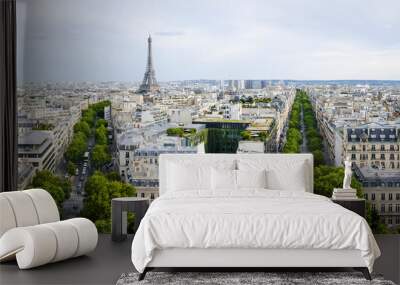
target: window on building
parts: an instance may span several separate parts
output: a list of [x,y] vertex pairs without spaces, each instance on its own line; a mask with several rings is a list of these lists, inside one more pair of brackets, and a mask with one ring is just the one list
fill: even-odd
[[376,150],[376,146],[374,145],[372,145],[371,148],[372,151],[375,151]]
[[381,145],[381,149],[380,147],[381,151],[385,151],[385,145]]
[[394,154],[390,154],[390,160],[394,160],[395,158]]
[[375,200],[375,193],[372,193],[371,196],[371,200]]
[[385,154],[381,154],[380,157],[381,160],[385,160]]
[[390,145],[390,151],[394,151],[394,145]]
[[393,220],[391,216],[389,216],[388,219],[388,223],[390,226],[393,222]]
[[392,212],[393,211],[392,204],[389,204],[388,207],[388,212]]
[[141,197],[144,198],[145,196],[145,194],[143,193],[141,193]]
[[374,153],[371,154],[371,159],[376,159],[376,154]]
[[395,209],[396,213],[400,213],[400,204],[396,204]]
[[371,204],[372,210],[376,210],[376,205],[375,204]]
[[352,151],[356,151],[356,146],[354,145],[352,145],[351,148]]
[[400,224],[400,216],[396,216],[395,220],[396,222],[396,224]]
[[364,151],[366,151],[366,146],[364,144],[362,147],[363,152]]
[[368,194],[366,193],[364,193],[364,199],[367,200],[368,200]]
[[386,193],[381,193],[381,200],[385,200],[385,196],[386,198],[385,194]]
[[381,213],[385,213],[385,204],[381,204]]
[[149,198],[154,199],[155,199],[154,194],[155,193],[151,193],[151,197]]
[[356,154],[351,154],[351,158],[352,160],[356,160]]
[[128,152],[126,152],[125,155],[126,158],[129,158],[130,157],[130,153]]
[[393,198],[393,194],[391,193],[389,193],[389,200],[392,200]]
[[396,200],[400,200],[400,193],[396,193]]

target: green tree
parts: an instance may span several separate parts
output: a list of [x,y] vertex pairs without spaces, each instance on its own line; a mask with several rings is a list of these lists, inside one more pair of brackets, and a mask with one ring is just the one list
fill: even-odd
[[320,138],[318,137],[310,137],[312,138],[307,138],[307,143],[309,150],[313,151],[320,150],[323,148],[322,142]]
[[111,102],[107,100],[106,100],[94,104],[89,107],[95,112],[95,113],[98,117],[103,118],[104,118],[104,108],[107,106],[111,106]]
[[241,130],[240,135],[243,140],[251,140],[251,133],[249,131],[245,130],[243,131],[242,132]]
[[[85,186],[85,190],[88,195],[84,203],[84,208],[81,214],[95,222],[97,228],[99,232],[108,233],[110,232],[110,221],[111,213],[110,204],[112,198],[121,197],[131,197],[135,195],[136,191],[133,186],[119,181],[107,179],[107,176],[97,170],[93,175],[89,177]],[[132,229],[133,221],[133,215],[128,215],[128,219],[129,225],[128,229]]]
[[108,124],[108,122],[104,119],[98,119],[96,123],[96,127],[98,128],[98,127],[102,126],[106,128],[107,128]]
[[96,144],[92,152],[92,162],[95,168],[99,169],[101,167],[107,163],[109,163],[111,160],[111,156],[108,151],[108,147],[109,146],[105,145]]
[[176,136],[183,137],[184,135],[184,130],[181,128],[168,128],[167,131],[167,135],[170,136]]
[[84,205],[84,208],[82,212],[82,215],[94,221],[101,219],[107,218],[110,214],[110,197],[108,187],[108,181],[106,177],[99,172],[97,170],[93,175],[88,178],[85,187],[85,191],[87,194]]
[[71,161],[76,162],[80,161],[81,160],[83,155],[87,148],[87,138],[83,132],[77,132],[79,133],[75,133],[71,143],[70,144],[67,149],[66,154],[66,158]]
[[96,144],[105,145],[106,145],[108,141],[107,138],[107,129],[102,125],[100,125],[96,130],[95,132]]
[[118,172],[113,171],[111,172],[110,172],[106,174],[106,178],[110,181],[121,181],[121,178]]
[[98,232],[108,234],[112,233],[111,232],[111,219],[99,219],[95,221],[96,229],[97,227]]
[[260,132],[258,137],[260,138],[258,139],[265,142],[266,141],[268,137],[268,133],[266,131],[262,131],[263,132]]
[[76,166],[72,161],[68,161],[67,166],[67,171],[70,176],[76,175],[75,174]]
[[76,133],[80,132],[84,133],[86,137],[89,137],[91,133],[91,130],[89,124],[85,121],[80,121],[74,125],[74,132]]
[[[314,193],[322,195],[329,197],[333,196],[332,195],[333,188],[341,188],[343,185],[344,171],[344,167],[338,167],[323,165],[321,165],[314,168]],[[357,189],[357,193],[358,197],[362,197],[361,184],[353,176],[351,184],[351,188]]]
[[320,150],[316,150],[312,152],[314,160],[314,165],[317,166],[324,164],[324,159],[323,152]]
[[95,113],[94,109],[89,107],[88,109],[83,111],[82,113],[82,117],[81,121],[83,121],[87,123],[90,127],[93,127],[94,125],[95,120],[96,116],[96,111]]
[[41,188],[45,190],[50,193],[50,194],[56,202],[59,208],[61,208],[63,201],[69,197],[71,189],[71,185],[69,181],[63,178],[56,176],[47,170],[41,170],[43,171],[38,171],[35,175],[32,180],[32,187],[37,188]]

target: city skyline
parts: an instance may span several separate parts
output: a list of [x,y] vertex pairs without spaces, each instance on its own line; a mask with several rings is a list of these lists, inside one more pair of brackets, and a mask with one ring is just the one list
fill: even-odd
[[146,40],[148,33],[152,33],[153,41],[154,67],[160,82],[166,81],[204,78],[211,79],[282,79],[305,80],[400,80],[400,36],[394,32],[400,28],[400,3],[393,1],[376,2],[354,1],[350,3],[342,1],[322,5],[316,1],[299,1],[295,3],[284,1],[278,4],[271,1],[266,2],[220,1],[216,3],[170,1],[166,2],[148,1],[130,1],[122,0],[113,2],[85,0],[81,1],[18,0],[18,73],[20,81],[141,81],[146,64]]

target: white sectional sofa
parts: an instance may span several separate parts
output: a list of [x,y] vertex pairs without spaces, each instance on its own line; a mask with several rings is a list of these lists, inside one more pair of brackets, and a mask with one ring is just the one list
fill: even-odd
[[16,259],[20,269],[27,269],[62,260],[86,254],[94,250],[96,247],[98,239],[98,234],[95,226],[90,220],[83,218],[77,218],[61,221],[57,207],[55,202],[49,193],[42,189],[30,189],[30,190],[7,192],[0,193],[0,261],[7,261],[11,259]]

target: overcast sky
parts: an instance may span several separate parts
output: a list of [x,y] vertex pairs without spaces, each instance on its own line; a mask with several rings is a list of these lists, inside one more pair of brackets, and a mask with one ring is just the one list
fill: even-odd
[[400,79],[400,1],[396,0],[270,0],[225,0],[189,0],[183,1],[119,0],[17,0],[18,28],[18,64],[19,78],[28,81],[138,81],[142,79],[146,62],[147,33],[152,33],[154,63],[157,79],[161,81],[205,78],[216,79]]

